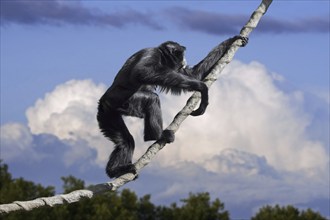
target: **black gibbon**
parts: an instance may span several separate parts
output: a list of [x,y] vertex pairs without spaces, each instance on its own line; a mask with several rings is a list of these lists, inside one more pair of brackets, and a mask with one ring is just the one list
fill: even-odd
[[179,94],[183,91],[197,91],[201,93],[201,101],[199,107],[190,114],[194,116],[202,115],[206,110],[208,103],[208,88],[202,80],[207,76],[217,62],[237,39],[241,39],[243,43],[242,46],[247,44],[248,38],[240,36],[236,36],[223,42],[216,47],[200,62],[191,68],[187,66],[184,54],[186,48],[175,42],[171,41],[164,42],[158,47],[142,49],[131,56],[125,63],[118,73],[110,87],[99,100],[97,118],[101,132],[115,144],[114,149],[109,158],[106,168],[107,175],[111,178],[118,177],[126,173],[136,173],[135,167],[132,163],[132,159],[135,146],[134,140],[123,120],[122,116],[134,116],[144,119],[144,141],[158,140],[168,143],[174,142],[174,133],[169,130],[163,130],[163,125],[160,101],[158,96],[155,90],[159,87],[161,91]]

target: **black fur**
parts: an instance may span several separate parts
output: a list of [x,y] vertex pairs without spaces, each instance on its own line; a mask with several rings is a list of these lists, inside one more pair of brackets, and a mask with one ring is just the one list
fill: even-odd
[[183,91],[197,91],[201,92],[201,102],[199,108],[190,114],[196,116],[204,113],[208,104],[208,89],[204,82],[201,81],[211,70],[215,64],[223,55],[235,40],[239,39],[243,39],[243,44],[247,44],[247,39],[240,36],[236,36],[225,41],[212,50],[206,58],[192,68],[186,67],[184,61],[184,47],[175,42],[169,41],[162,44],[158,47],[143,49],[132,55],[125,63],[115,78],[111,86],[99,100],[97,119],[102,133],[115,144],[114,150],[111,154],[106,167],[106,173],[111,178],[120,176],[126,173],[136,173],[135,167],[132,163],[132,158],[135,146],[133,137],[129,132],[123,120],[122,115],[144,118],[144,141],[157,140],[167,143],[174,142],[174,135],[173,131],[167,130],[163,131],[161,107],[159,98],[155,91],[158,86],[161,91],[179,94]]

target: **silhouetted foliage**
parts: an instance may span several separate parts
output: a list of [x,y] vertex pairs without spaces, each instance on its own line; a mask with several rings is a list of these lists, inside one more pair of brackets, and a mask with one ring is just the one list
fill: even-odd
[[[146,195],[140,198],[133,192],[124,188],[121,192],[110,192],[96,196],[91,199],[85,199],[79,202],[55,207],[51,208],[47,207],[32,210],[28,212],[24,211],[16,212],[4,215],[5,219],[25,220],[34,219],[38,220],[42,219],[49,220],[55,219],[90,220],[115,219],[118,220],[151,220],[155,219],[159,220],[174,219],[196,219],[201,220],[206,219],[213,220],[220,219],[225,220],[229,219],[229,215],[228,211],[224,211],[224,204],[217,199],[211,203],[209,193],[190,194],[188,198],[182,200],[182,206],[180,207],[175,203],[168,207],[164,206],[156,206],[150,200],[152,195]],[[0,199],[1,203],[8,203],[19,200],[21,201],[30,200],[38,197],[53,196],[55,192],[54,187],[44,187],[39,184],[24,180],[23,178],[13,179],[6,164],[1,164],[1,174],[0,185],[1,195]],[[70,175],[66,177],[62,177],[64,194],[76,190],[85,188],[85,184],[83,180],[78,179]]]
[[[59,219],[82,220],[101,220],[105,219],[126,220],[204,220],[229,220],[229,213],[225,208],[224,204],[218,198],[211,202],[210,193],[190,193],[187,199],[182,199],[180,205],[173,203],[168,206],[164,206],[156,205],[151,202],[151,195],[145,195],[140,198],[133,192],[127,189],[117,192],[109,192],[96,196],[91,199],[85,199],[78,202],[54,207],[45,207],[33,210],[28,212],[24,211],[15,212],[1,216],[0,219],[13,220],[52,220]],[[54,196],[55,191],[53,186],[44,187],[39,184],[24,180],[23,178],[13,179],[6,164],[0,163],[0,202],[1,204],[34,199],[40,197]],[[251,220],[327,220],[319,214],[309,209],[305,211],[300,211],[296,208],[292,206],[281,207],[277,205],[275,207],[269,206],[262,207],[259,211]],[[70,175],[66,177],[62,177],[64,193],[67,193],[76,190],[85,188],[85,184],[83,180],[78,179]]]
[[308,209],[305,211],[301,211],[298,209],[290,205],[281,207],[279,205],[271,206],[267,206],[269,205],[266,206],[261,208],[257,214],[253,217],[252,216],[252,220],[266,220],[264,219],[271,220],[322,220],[326,220],[326,218],[321,216],[318,212],[315,212],[310,209]]

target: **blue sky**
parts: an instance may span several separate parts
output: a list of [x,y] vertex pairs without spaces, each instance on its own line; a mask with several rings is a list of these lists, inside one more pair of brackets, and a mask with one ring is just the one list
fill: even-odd
[[[210,92],[210,105],[205,116],[188,119],[179,130],[176,142],[166,147],[155,161],[142,172],[139,179],[127,186],[142,194],[151,193],[156,203],[167,203],[185,197],[190,192],[207,191],[224,202],[234,217],[248,217],[264,204],[294,204],[302,208],[311,207],[329,216],[329,69],[329,1],[274,1],[258,27],[251,35],[249,44],[238,51],[233,62],[228,66]],[[227,38],[238,33],[260,1],[54,1],[47,1],[1,1],[1,159],[8,163],[14,176],[21,176],[44,184],[55,185],[60,189],[60,176],[72,174],[85,180],[89,184],[107,181],[103,167],[113,146],[99,134],[95,120],[95,112],[97,100],[111,83],[116,73],[128,57],[139,49],[156,46],[164,41],[173,40],[186,46],[188,64],[194,65],[206,55],[210,49]],[[185,102],[186,97],[175,97],[168,95],[162,97],[165,127]],[[128,118],[127,123],[137,143],[135,159],[149,146],[141,140],[142,125],[139,120]]]

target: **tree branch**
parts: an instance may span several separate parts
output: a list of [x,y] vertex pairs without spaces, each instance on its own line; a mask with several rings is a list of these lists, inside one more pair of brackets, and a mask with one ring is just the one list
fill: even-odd
[[[44,206],[48,206],[52,207],[56,205],[77,202],[83,198],[91,198],[96,195],[108,191],[114,191],[125,184],[135,179],[137,175],[131,174],[125,174],[110,182],[99,184],[83,190],[77,190],[67,194],[63,194],[50,197],[39,198],[31,201],[17,201],[10,204],[4,204],[0,205],[0,213],[2,214],[20,210],[27,210],[27,211]],[[224,68],[233,58],[241,44],[241,40],[237,40],[229,49],[225,55],[219,60],[212,71],[204,80],[208,87],[209,87],[216,81],[218,76]],[[194,109],[200,100],[200,93],[195,92],[188,100],[184,108],[177,114],[172,122],[167,129],[172,130],[176,132],[181,124],[190,114]],[[240,32],[240,35],[248,37],[252,30],[255,29],[261,18],[266,12],[269,6],[272,2],[272,0],[263,0],[259,7],[254,11],[249,20]],[[166,144],[158,141],[149,147],[145,154],[134,164],[138,172],[150,162],[153,158]]]

